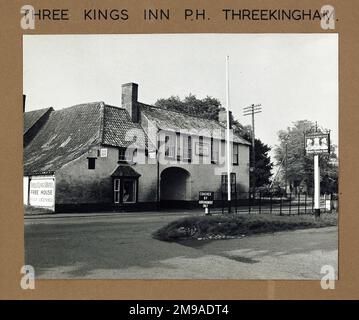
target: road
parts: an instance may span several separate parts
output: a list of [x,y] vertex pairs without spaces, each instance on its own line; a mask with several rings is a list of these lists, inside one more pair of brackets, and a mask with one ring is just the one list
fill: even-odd
[[91,214],[78,216],[33,217],[25,219],[25,261],[35,268],[36,277],[43,279],[68,279],[77,278],[100,279],[321,279],[320,269],[324,265],[332,265],[337,271],[338,240],[336,227],[291,231],[226,240],[202,241],[189,241],[181,244],[164,242],[152,238],[150,233],[169,222],[192,213],[188,212],[166,213]]

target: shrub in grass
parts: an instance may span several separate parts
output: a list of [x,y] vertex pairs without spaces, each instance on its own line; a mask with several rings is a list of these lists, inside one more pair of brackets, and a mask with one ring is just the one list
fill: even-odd
[[154,238],[165,241],[173,241],[189,239],[206,238],[218,236],[225,237],[234,237],[239,236],[282,231],[299,229],[324,227],[329,226],[333,226],[337,224],[337,216],[333,214],[329,215],[323,215],[320,220],[316,221],[313,216],[285,216],[263,215],[228,215],[206,216],[187,217],[172,222],[161,228],[153,233]]

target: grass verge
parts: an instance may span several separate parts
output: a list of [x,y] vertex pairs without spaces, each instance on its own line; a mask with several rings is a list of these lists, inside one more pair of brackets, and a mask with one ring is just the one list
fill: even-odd
[[164,241],[176,241],[192,239],[202,240],[209,239],[219,239],[235,237],[247,236],[255,234],[268,233],[300,229],[325,227],[337,225],[337,214],[323,214],[319,220],[315,220],[312,215],[284,216],[249,214],[244,215],[229,215],[199,216],[182,218],[166,225],[153,233],[152,236],[156,239]]
[[45,208],[34,207],[29,205],[24,205],[24,214],[27,215],[34,215],[45,214],[52,213],[54,212],[50,210]]

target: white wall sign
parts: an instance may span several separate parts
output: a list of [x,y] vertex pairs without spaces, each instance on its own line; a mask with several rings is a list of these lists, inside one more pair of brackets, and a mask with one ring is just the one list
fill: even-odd
[[54,178],[32,178],[30,181],[29,199],[29,203],[31,206],[51,208],[54,208],[55,202],[55,185]]
[[29,184],[29,177],[25,176],[23,178],[23,203],[24,205],[28,205],[28,200]]
[[150,151],[149,150],[148,157],[152,159],[156,159],[156,151]]
[[107,157],[107,148],[101,148],[100,151],[100,157]]

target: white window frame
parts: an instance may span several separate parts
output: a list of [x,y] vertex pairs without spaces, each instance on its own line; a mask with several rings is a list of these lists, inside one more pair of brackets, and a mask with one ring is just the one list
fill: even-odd
[[[119,178],[115,178],[113,183],[114,193],[114,203],[116,204],[120,204],[121,188],[121,179]],[[118,196],[118,201],[116,201],[116,193]],[[116,182],[118,182],[117,187],[116,189]]]

